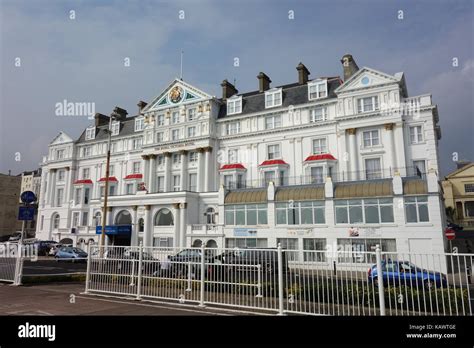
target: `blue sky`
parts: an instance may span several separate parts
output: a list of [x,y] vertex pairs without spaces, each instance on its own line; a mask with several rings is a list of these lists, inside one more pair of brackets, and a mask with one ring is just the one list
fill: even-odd
[[[184,50],[184,80],[213,95],[220,96],[220,84],[223,79],[235,80],[240,92],[257,89],[257,72],[264,71],[276,85],[294,82],[297,77],[295,66],[301,61],[310,69],[311,77],[343,75],[339,59],[346,53],[351,53],[360,67],[368,66],[390,74],[405,71],[409,95],[432,93],[434,103],[438,104],[443,137],[440,143],[442,175],[454,169],[453,153],[458,153],[459,159],[474,160],[474,111],[473,1],[364,1],[148,1],[44,1],[0,0],[1,21],[0,60],[1,75],[0,108],[0,171],[16,173],[36,168],[47,150],[47,144],[62,130],[76,139],[90,121],[85,117],[56,117],[55,104],[64,100],[96,103],[96,112],[109,114],[117,104],[135,115],[138,100],[151,101],[174,78],[179,75],[180,51]],[[21,57],[21,67],[14,67],[15,57]],[[69,10],[75,10],[76,20],[69,19]],[[130,67],[124,67],[124,57],[130,57]],[[233,67],[234,57],[239,57],[240,67]],[[459,67],[452,67],[453,57],[458,57]],[[289,10],[294,11],[294,20],[288,18]],[[403,10],[403,20],[398,19],[398,10]],[[17,162],[14,155],[19,152],[22,160]],[[185,19],[178,18],[182,9]]]

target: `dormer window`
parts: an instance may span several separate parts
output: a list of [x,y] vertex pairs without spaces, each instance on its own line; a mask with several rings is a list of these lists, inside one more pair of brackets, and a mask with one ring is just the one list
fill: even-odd
[[316,80],[309,83],[308,84],[308,92],[309,94],[308,99],[311,100],[323,98],[327,97],[327,80]]
[[234,114],[238,114],[242,112],[242,98],[240,97],[234,97],[236,98],[231,98],[227,100],[227,114],[230,115]]
[[139,117],[135,119],[135,131],[142,131],[144,128],[144,117]]
[[96,131],[95,127],[91,127],[86,129],[86,140],[91,140],[95,139],[95,129]]
[[112,136],[118,135],[120,131],[120,122],[118,121],[116,121],[112,123],[111,128],[111,132]]
[[280,89],[273,89],[271,90],[266,92],[265,95],[265,104],[266,108],[274,107],[283,105],[282,104],[282,90]]

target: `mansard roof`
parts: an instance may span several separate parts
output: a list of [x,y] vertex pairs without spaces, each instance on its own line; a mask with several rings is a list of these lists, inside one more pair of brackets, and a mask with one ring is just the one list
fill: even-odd
[[[240,113],[227,116],[227,107],[225,102],[220,98],[221,104],[218,116],[218,118],[239,116],[266,111],[265,104],[265,92],[260,92],[258,90],[235,95],[238,97],[242,97],[242,112]],[[308,98],[308,84],[291,83],[291,84],[273,87],[277,89],[282,89],[282,106],[275,108],[277,110],[281,108],[286,108],[292,105],[294,106],[311,102]],[[334,92],[341,83],[340,77],[327,77],[328,85],[328,97],[323,99],[318,99],[321,101],[336,98],[336,94]],[[325,79],[323,78],[319,78],[314,80]]]
[[[137,115],[130,117],[128,117],[124,120],[120,121],[120,129],[119,136],[112,136],[112,142],[116,138],[135,134],[135,118],[141,115]],[[96,134],[94,139],[88,140],[85,139],[86,134],[86,130],[85,128],[80,136],[76,141],[76,145],[78,143],[83,143],[92,142],[98,140],[107,140],[108,136],[107,131],[109,126],[110,125],[106,124],[101,126],[96,127]],[[137,136],[140,135],[137,131]]]

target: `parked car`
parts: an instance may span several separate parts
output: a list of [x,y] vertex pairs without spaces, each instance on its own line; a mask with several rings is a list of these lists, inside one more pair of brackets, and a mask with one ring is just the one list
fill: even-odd
[[[237,277],[241,279],[246,278],[253,278],[258,277],[258,269],[260,269],[260,278],[275,281],[277,280],[279,267],[278,262],[277,248],[254,249],[250,248],[236,248],[235,250],[226,252],[213,258],[213,263],[208,269],[208,276],[216,278]],[[288,271],[288,265],[286,253],[282,253],[282,270],[284,274]]]
[[37,247],[38,256],[45,256],[49,254],[52,247],[58,244],[56,241],[48,240],[46,241],[35,241],[34,245]]
[[[135,267],[138,267],[138,262],[140,258],[139,251],[133,251],[129,250],[124,253],[123,257],[118,264],[118,269],[121,273],[132,274],[133,272],[138,273],[137,268],[133,269],[135,263]],[[159,260],[155,259],[152,255],[146,252],[142,252],[142,275],[155,275],[159,273],[161,268]]]
[[72,247],[72,245],[70,244],[64,244],[59,243],[51,245],[51,247],[48,253],[51,256],[55,256],[58,251],[63,247]]
[[17,232],[13,234],[9,237],[8,241],[11,242],[16,242],[20,240],[21,238],[22,233],[21,232]]
[[[160,261],[160,273],[162,276],[177,277],[188,277],[190,270],[192,279],[200,279],[201,273],[200,274],[201,262],[201,250],[197,249],[185,249],[174,255],[169,255],[166,261]],[[208,249],[204,256],[205,263],[212,263],[215,257]]]
[[[416,287],[427,290],[434,287],[438,288],[441,287],[446,288],[447,284],[446,275],[441,273],[420,268],[412,263],[407,261],[383,260],[382,263],[382,277],[384,285],[393,286],[403,286]],[[373,265],[368,271],[368,279],[372,282],[376,282],[378,278],[377,266]]]
[[71,260],[72,262],[79,261],[86,262],[87,260],[87,256],[88,256],[86,252],[79,248],[73,247],[61,247],[58,251],[55,256],[56,260],[59,261],[62,259],[67,260]]

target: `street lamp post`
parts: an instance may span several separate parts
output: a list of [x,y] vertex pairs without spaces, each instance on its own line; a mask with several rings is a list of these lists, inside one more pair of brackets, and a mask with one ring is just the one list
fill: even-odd
[[111,151],[111,147],[112,121],[114,117],[111,115],[109,120],[108,139],[107,151],[106,168],[105,183],[104,202],[103,213],[102,226],[100,243],[101,257],[102,257],[104,249],[105,239],[105,230],[107,218],[108,195],[109,179],[110,157]]

